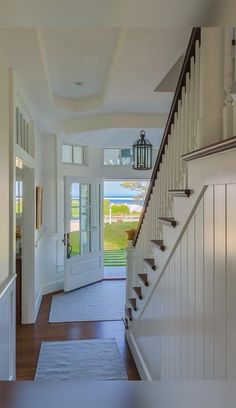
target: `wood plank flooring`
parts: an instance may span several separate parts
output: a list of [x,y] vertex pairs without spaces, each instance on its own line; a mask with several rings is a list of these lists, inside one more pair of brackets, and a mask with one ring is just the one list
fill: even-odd
[[52,298],[52,294],[43,297],[38,317],[35,325],[17,325],[16,330],[16,346],[17,350],[16,361],[16,374],[17,380],[33,380],[37,364],[41,342],[46,341],[75,340],[109,338],[115,338],[125,365],[129,380],[140,380],[140,378],[131,353],[125,339],[124,328],[122,321],[91,322],[55,323],[48,323],[48,319]]

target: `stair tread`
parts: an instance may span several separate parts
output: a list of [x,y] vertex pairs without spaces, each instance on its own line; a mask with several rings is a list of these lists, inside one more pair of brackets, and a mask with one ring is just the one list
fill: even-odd
[[136,312],[137,310],[136,298],[129,298],[129,301],[132,307]]
[[156,267],[154,258],[145,258],[144,261],[146,264],[154,270],[156,270]]
[[177,223],[175,219],[172,217],[159,217],[158,219],[164,223],[165,223],[174,227],[175,227]]
[[185,197],[189,197],[191,193],[191,190],[189,189],[170,189],[172,190],[167,191],[171,194],[175,196]]
[[146,286],[150,285],[148,283],[148,275],[145,273],[141,274],[138,274],[139,277],[144,284]]
[[137,286],[138,287],[133,287],[133,289],[136,294],[139,298],[141,301],[142,299],[142,291],[141,287]]
[[126,317],[122,316],[122,320],[124,324],[126,330],[127,329],[128,330],[129,329],[128,320]]
[[132,308],[127,306],[125,307],[125,311],[130,321],[134,320],[133,319],[132,312]]
[[163,240],[151,240],[152,243],[158,247],[159,247],[160,250],[164,251],[165,249],[165,247],[163,243]]

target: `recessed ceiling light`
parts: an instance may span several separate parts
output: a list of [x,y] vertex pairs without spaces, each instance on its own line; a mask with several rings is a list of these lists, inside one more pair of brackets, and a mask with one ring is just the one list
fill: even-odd
[[76,81],[75,80],[74,85],[78,86],[82,86],[84,83],[81,81]]

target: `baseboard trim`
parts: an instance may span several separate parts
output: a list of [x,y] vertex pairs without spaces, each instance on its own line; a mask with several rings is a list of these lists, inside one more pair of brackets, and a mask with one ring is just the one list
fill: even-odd
[[44,295],[52,293],[58,291],[58,290],[62,290],[64,286],[64,280],[59,280],[57,281],[49,282],[49,283],[42,285],[42,287],[41,294]]
[[127,333],[126,336],[127,341],[133,357],[140,376],[141,378],[141,380],[153,381],[153,380],[149,371],[145,363],[141,353],[136,342],[134,337],[132,333]]

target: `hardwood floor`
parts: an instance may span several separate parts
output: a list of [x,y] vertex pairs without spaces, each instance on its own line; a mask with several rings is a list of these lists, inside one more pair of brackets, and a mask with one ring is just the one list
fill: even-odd
[[132,356],[125,339],[123,321],[90,322],[68,323],[48,323],[52,294],[43,297],[38,317],[35,325],[17,325],[16,330],[16,346],[17,350],[16,361],[16,374],[17,380],[33,380],[37,364],[40,347],[42,341],[76,340],[103,338],[115,338],[125,365],[129,380],[139,380],[140,378]]

